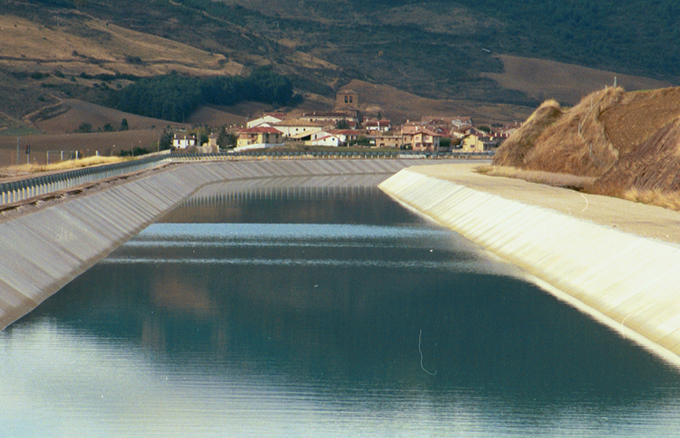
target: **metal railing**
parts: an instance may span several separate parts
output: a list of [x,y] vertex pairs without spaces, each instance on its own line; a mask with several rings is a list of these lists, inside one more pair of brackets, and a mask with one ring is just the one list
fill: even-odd
[[168,156],[146,158],[133,161],[84,168],[8,182],[0,183],[0,205],[8,204],[48,193],[71,188],[83,184],[151,168],[168,162]]
[[148,169],[170,162],[191,162],[231,160],[266,159],[403,159],[490,158],[494,152],[473,153],[453,152],[379,151],[265,151],[259,151],[229,152],[214,154],[175,154],[151,157],[125,162],[79,169],[8,182],[0,183],[0,205],[5,205],[48,193],[71,188],[87,183]]

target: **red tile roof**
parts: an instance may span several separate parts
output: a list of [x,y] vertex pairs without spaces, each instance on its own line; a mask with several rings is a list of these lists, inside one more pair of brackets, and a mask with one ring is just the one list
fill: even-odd
[[256,127],[239,130],[239,133],[252,134],[262,133],[277,134],[282,134],[282,132],[274,128],[270,127],[263,127],[260,126]]

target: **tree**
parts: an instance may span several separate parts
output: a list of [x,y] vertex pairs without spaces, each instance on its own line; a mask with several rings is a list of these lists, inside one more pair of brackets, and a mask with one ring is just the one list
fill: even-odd
[[172,145],[173,138],[173,134],[172,131],[168,130],[164,130],[159,139],[158,148],[159,152],[161,150],[166,150],[171,149]]
[[222,126],[220,129],[217,140],[217,143],[220,148],[232,148],[236,146],[237,139],[236,135],[228,132],[225,126]]
[[88,133],[92,132],[92,126],[91,124],[87,122],[82,122],[84,123],[81,123],[77,130],[77,132],[82,133]]
[[339,122],[336,123],[336,129],[348,129],[350,128],[349,124],[345,118],[342,119],[337,121]]
[[120,131],[127,131],[129,128],[128,122],[126,118],[123,118],[121,121]]

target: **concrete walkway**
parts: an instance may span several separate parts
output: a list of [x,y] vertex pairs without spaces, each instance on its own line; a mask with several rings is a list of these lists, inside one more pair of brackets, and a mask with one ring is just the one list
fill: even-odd
[[413,171],[466,186],[473,189],[497,195],[526,204],[548,208],[573,217],[583,219],[641,236],[680,244],[680,212],[610,197],[586,194],[567,189],[553,187],[512,178],[485,176],[474,171],[480,164],[470,163],[452,165],[448,164],[418,167],[412,167]]

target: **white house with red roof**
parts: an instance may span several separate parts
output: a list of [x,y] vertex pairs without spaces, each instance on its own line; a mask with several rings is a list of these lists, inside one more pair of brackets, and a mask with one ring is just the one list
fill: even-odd
[[320,132],[313,133],[310,140],[306,143],[313,146],[324,146],[337,147],[344,143],[339,137],[329,132],[323,131],[318,131]]
[[350,141],[357,140],[362,133],[361,131],[350,129],[340,129],[334,130],[327,131],[340,139],[342,144],[346,144]]

